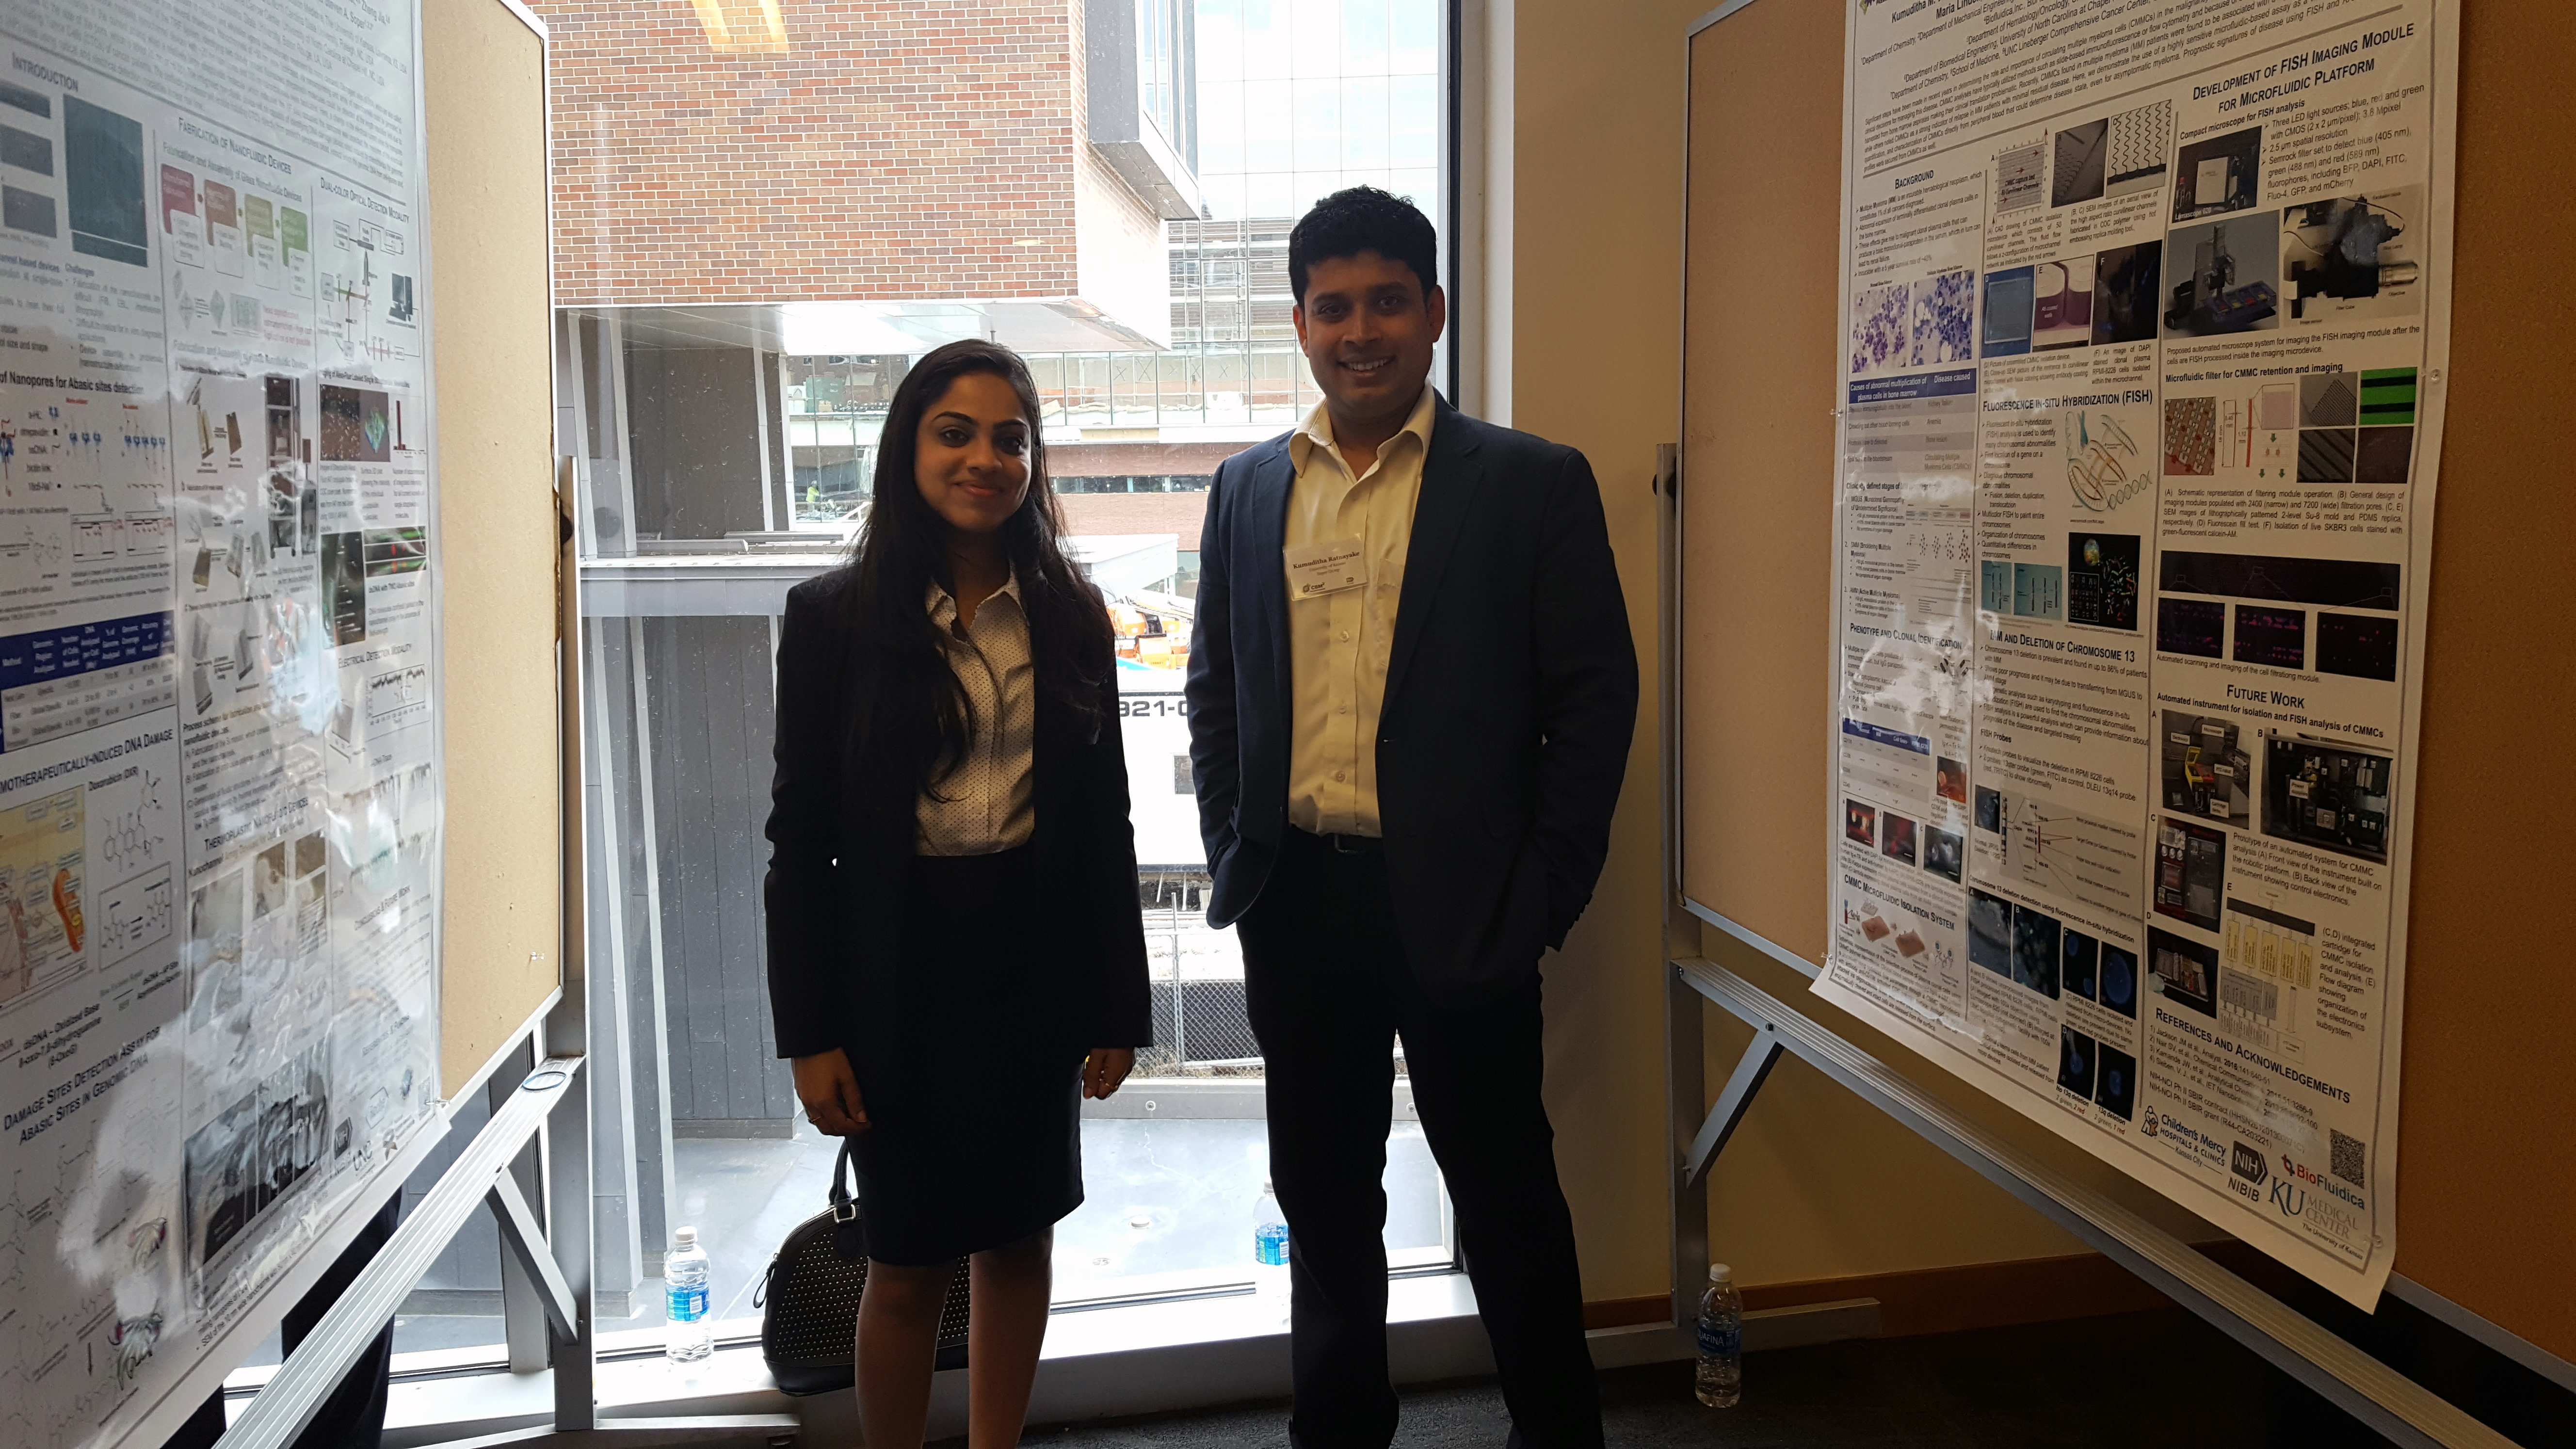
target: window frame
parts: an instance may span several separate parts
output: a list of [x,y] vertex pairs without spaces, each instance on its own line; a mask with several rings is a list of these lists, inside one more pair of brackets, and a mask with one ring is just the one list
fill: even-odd
[[[1453,298],[1452,327],[1442,340],[1433,380],[1448,397],[1458,400],[1464,355],[1477,351],[1479,340],[1454,302],[1474,282],[1461,271],[1471,255],[1463,229],[1469,180],[1461,165],[1474,165],[1476,149],[1462,132],[1463,33],[1470,8],[1482,15],[1487,0],[1440,0],[1433,6],[1441,64],[1439,116],[1443,132],[1438,146],[1443,273]],[[633,488],[632,439],[627,435],[626,348],[592,344],[601,355],[586,360],[581,356],[582,334],[576,320],[566,345],[577,374],[570,384],[578,397],[567,413],[583,418],[582,436],[565,440],[581,504],[574,511],[582,576],[616,572],[638,560],[600,548],[590,496],[592,458],[615,462],[621,485]],[[785,505],[786,516],[771,515],[773,526],[784,529],[793,516],[798,488],[792,464],[794,450],[785,423],[788,377],[785,353],[774,349],[753,354],[761,430],[778,441],[762,444],[763,509]],[[1451,1275],[1458,1271],[1455,1212],[1442,1184],[1440,1243],[1390,1251],[1391,1278]],[[451,1376],[502,1367],[507,1347],[496,1341],[483,1359],[474,1347],[400,1354],[399,1376],[405,1379]],[[659,1328],[599,1334],[596,1348],[603,1363],[658,1353]],[[1249,1280],[1214,1268],[1202,1283],[1148,1296],[1149,1302],[1175,1302],[1249,1292]],[[1133,1304],[1139,1294],[1107,1291],[1057,1302],[1050,1312],[1102,1312]],[[756,1341],[757,1319],[737,1319],[718,1325],[720,1343]],[[599,316],[615,308],[576,304],[556,308],[558,326],[568,316]],[[658,1268],[649,1255],[639,1288],[653,1281]],[[1176,12],[1196,16],[1193,0],[1171,0]],[[631,506],[625,524],[631,536],[634,523]],[[602,326],[595,335],[604,343],[610,330]],[[497,1337],[503,1320],[492,1319]]]

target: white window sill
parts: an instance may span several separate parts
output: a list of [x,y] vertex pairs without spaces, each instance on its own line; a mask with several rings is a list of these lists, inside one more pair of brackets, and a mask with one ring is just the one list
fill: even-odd
[[[1289,1392],[1289,1340],[1276,1305],[1242,1292],[1225,1296],[1058,1311],[1051,1320],[1030,1410],[1031,1422],[1069,1422],[1281,1398]],[[655,1356],[600,1362],[594,1388],[603,1419],[791,1414],[821,1442],[855,1442],[855,1404],[849,1391],[796,1399],[778,1392],[756,1345],[740,1345],[685,1368]],[[552,1373],[489,1372],[395,1382],[390,1391],[383,1449],[410,1449],[552,1423]],[[1390,1374],[1399,1385],[1491,1374],[1493,1364],[1466,1275],[1448,1272],[1390,1281]],[[1874,1299],[1746,1315],[1746,1348],[1785,1347],[1876,1333]],[[1593,1331],[1592,1356],[1601,1369],[1686,1358],[1693,1352],[1689,1335],[1666,1324]],[[936,1375],[929,1429],[932,1439],[962,1434],[965,1421],[965,1372]],[[405,1355],[406,1373],[435,1367]]]

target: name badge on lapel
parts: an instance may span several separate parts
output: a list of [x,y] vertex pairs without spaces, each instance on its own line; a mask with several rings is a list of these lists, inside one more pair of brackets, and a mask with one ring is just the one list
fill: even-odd
[[1365,584],[1368,572],[1362,539],[1350,538],[1284,548],[1290,598],[1294,600],[1321,597]]

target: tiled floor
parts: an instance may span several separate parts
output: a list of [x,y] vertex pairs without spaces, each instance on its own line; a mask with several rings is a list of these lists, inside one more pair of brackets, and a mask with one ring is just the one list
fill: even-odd
[[[1730,1449],[1968,1449],[2049,1449],[2268,1446],[2343,1449],[2386,1442],[2197,1319],[2175,1310],[1978,1332],[1853,1342],[1756,1354],[1746,1360],[1744,1400],[1728,1411],[1703,1408],[1692,1396],[1690,1363],[1610,1370],[1601,1375],[1608,1445],[1615,1449],[1703,1446]],[[1023,1441],[1034,1449],[1285,1449],[1287,1405],[1267,1404],[1221,1411],[1031,1430]],[[1510,1426],[1497,1386],[1486,1380],[1405,1392],[1397,1449],[1502,1449]]]

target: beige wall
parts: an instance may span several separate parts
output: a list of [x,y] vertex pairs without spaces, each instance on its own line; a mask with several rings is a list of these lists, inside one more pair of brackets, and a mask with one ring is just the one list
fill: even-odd
[[[1582,448],[1600,479],[1647,685],[1640,728],[1602,888],[1561,956],[1548,962],[1550,1100],[1560,1165],[1580,1234],[1587,1300],[1657,1295],[1669,1287],[1657,778],[1654,464],[1657,444],[1677,438],[1684,32],[1709,0],[1516,0],[1511,391],[1514,425]],[[1713,1179],[1711,1249],[1756,1285],[2079,1252],[2082,1244],[1794,1059],[1776,1069]],[[1710,931],[1710,952],[1929,1082],[1940,1075],[1803,993],[1804,981]],[[2082,1174],[2178,1232],[2209,1237],[2197,1221],[2090,1167]],[[1710,1083],[1719,1084],[1750,1032],[1715,1011],[1709,1012]],[[2035,1129],[1960,1090],[1944,1092],[2017,1141],[2047,1147]],[[1835,0],[1762,0],[1759,4],[1833,4]]]

